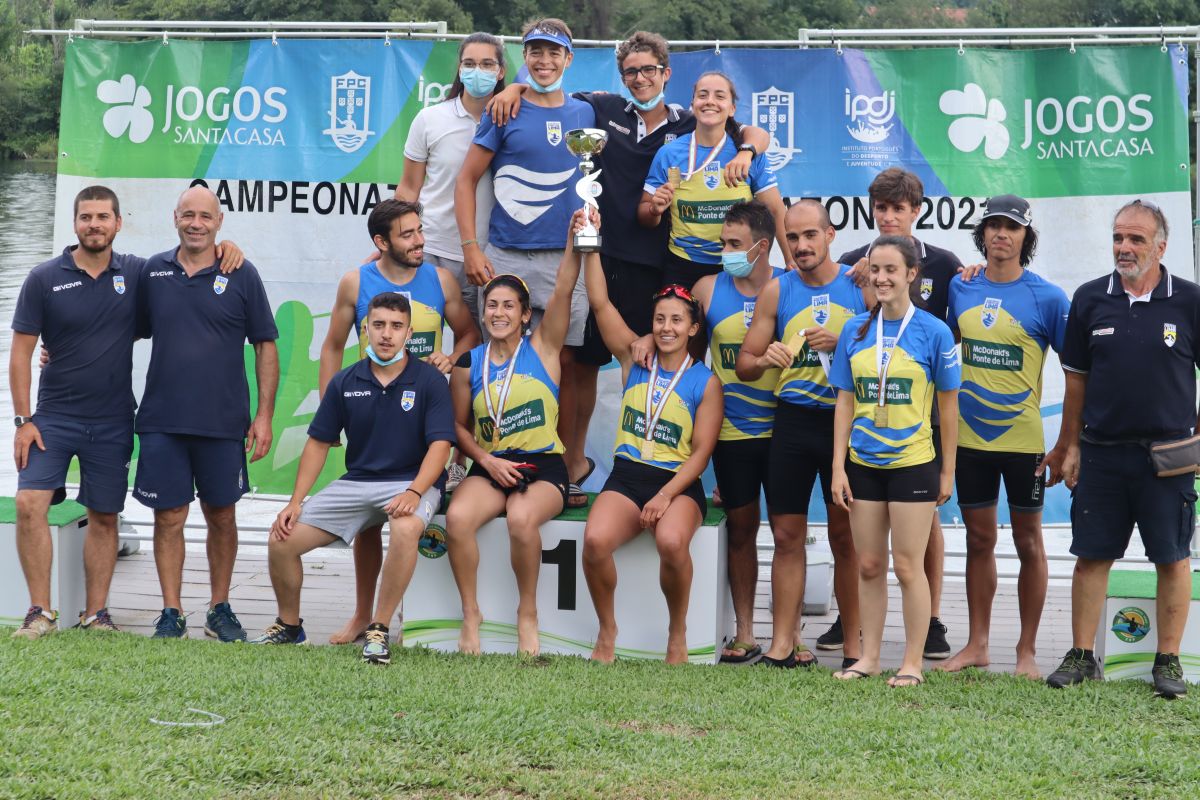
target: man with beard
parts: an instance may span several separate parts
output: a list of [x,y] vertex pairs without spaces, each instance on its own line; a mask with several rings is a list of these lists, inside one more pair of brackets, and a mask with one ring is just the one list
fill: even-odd
[[1072,647],[1047,682],[1051,687],[1063,687],[1103,676],[1092,649],[1105,600],[1108,574],[1114,560],[1123,557],[1136,523],[1148,557],[1157,569],[1157,651],[1152,669],[1155,695],[1170,699],[1187,694],[1178,654],[1191,599],[1190,544],[1195,522],[1194,455],[1185,443],[1180,449],[1181,463],[1173,470],[1155,466],[1147,451],[1151,444],[1186,441],[1198,427],[1195,370],[1200,364],[1200,287],[1168,272],[1161,262],[1168,240],[1168,223],[1157,205],[1138,199],[1125,204],[1114,217],[1112,238],[1115,272],[1081,285],[1071,301],[1062,355],[1066,386],[1060,435],[1041,466],[1049,470],[1047,486],[1062,480],[1073,490],[1071,551],[1077,558],[1072,581]]
[[[122,225],[119,201],[112,189],[96,185],[81,190],[74,200],[74,228],[79,242],[33,270],[24,282],[14,313],[9,375],[16,428],[14,454],[18,474],[16,543],[32,604],[15,637],[33,639],[57,630],[58,613],[51,609],[51,572],[53,549],[48,522],[48,507],[61,496],[71,458],[79,457],[81,472],[79,500],[89,510],[85,545],[86,607],[78,617],[81,629],[117,630],[105,605],[118,551],[117,516],[124,506],[133,441],[132,349],[135,336],[136,295],[145,259],[112,251],[112,244]],[[40,336],[51,357],[40,378],[36,416],[30,416],[31,361]],[[225,242],[217,250],[224,255],[222,270],[231,271],[242,264],[241,250]]]

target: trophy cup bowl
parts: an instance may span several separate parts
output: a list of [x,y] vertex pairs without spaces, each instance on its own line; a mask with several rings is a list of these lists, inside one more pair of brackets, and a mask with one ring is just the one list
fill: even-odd
[[[580,159],[580,168],[583,176],[576,184],[575,190],[585,205],[598,209],[597,199],[603,189],[597,182],[600,171],[593,172],[595,167],[591,159],[602,151],[607,141],[608,133],[602,129],[590,128],[568,130],[564,140],[569,151]],[[577,232],[573,239],[573,247],[577,252],[587,253],[600,251],[601,236],[589,218],[584,228]]]

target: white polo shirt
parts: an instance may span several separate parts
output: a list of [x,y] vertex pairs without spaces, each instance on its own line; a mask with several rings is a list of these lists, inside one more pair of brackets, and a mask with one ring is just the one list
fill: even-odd
[[[405,158],[426,164],[425,180],[419,196],[423,209],[423,221],[426,251],[437,256],[458,261],[463,261],[462,238],[459,232],[454,213],[454,193],[455,183],[475,133],[476,123],[458,97],[425,108],[418,113],[410,127],[404,151]],[[481,250],[486,242],[491,211],[495,202],[490,171],[485,171],[478,184],[476,195],[476,235]]]

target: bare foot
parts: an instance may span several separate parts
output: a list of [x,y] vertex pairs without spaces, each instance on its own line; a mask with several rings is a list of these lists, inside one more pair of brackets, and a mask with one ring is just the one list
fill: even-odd
[[615,650],[616,630],[615,628],[608,633],[602,629],[598,634],[590,659],[595,662],[607,664],[611,664],[615,659]]
[[353,643],[364,635],[365,631],[371,620],[370,616],[355,616],[348,621],[342,629],[331,636],[329,640],[331,644],[337,645]]
[[479,628],[483,618],[480,614],[476,613],[464,617],[460,631],[459,644],[459,652],[470,655],[480,655]]
[[986,668],[990,663],[988,650],[987,646],[975,647],[968,645],[948,660],[934,667],[935,671],[956,672],[969,667]]
[[668,639],[665,663],[670,664],[681,664],[688,663],[688,655],[686,641],[686,632],[668,634]]
[[518,652],[524,654],[537,655],[539,651],[538,621],[536,613],[527,616],[518,614]]
[[1018,652],[1015,671],[1016,676],[1037,680],[1041,680],[1041,674],[1036,661],[1035,654],[1031,652],[1027,653]]

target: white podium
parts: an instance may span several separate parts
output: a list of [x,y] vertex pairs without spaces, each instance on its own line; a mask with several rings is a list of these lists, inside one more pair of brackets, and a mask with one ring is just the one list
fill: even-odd
[[[72,500],[50,507],[49,522],[54,551],[53,569],[51,575],[51,603],[60,614],[59,626],[65,628],[76,624],[79,613],[85,610],[86,600],[83,553],[83,547],[87,529],[87,513],[84,507]],[[16,549],[16,512],[14,498],[2,497],[0,501],[0,625],[21,625],[29,606],[29,594]]]
[[[1103,675],[1106,680],[1127,679],[1152,680],[1151,672],[1157,648],[1157,610],[1156,605],[1157,577],[1155,572],[1113,569],[1110,573],[1104,614],[1096,644],[1096,655],[1103,665]],[[1179,654],[1184,680],[1191,683],[1200,682],[1200,574],[1193,573],[1191,602]]]
[[[585,512],[572,510],[542,526],[542,561],[537,596],[541,652],[588,657],[593,649],[598,623],[582,572]],[[666,602],[659,585],[659,559],[651,533],[645,531],[614,554],[618,576],[615,603],[618,631],[616,653],[619,658],[664,659],[668,622]],[[416,569],[402,607],[403,643],[455,652],[461,627],[461,604],[444,546],[445,517],[439,515],[433,520],[422,541]],[[694,571],[687,620],[687,646],[691,663],[716,663],[721,647],[734,633],[734,618],[726,574],[726,541],[724,515],[712,509],[690,545]],[[518,596],[509,556],[509,538],[504,517],[484,526],[478,534],[480,557],[478,596],[484,620],[480,634],[482,652],[515,653],[517,649],[516,616]]]

